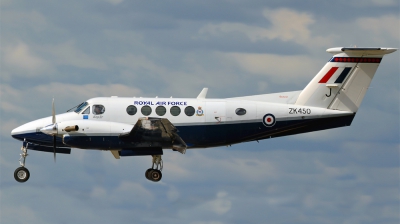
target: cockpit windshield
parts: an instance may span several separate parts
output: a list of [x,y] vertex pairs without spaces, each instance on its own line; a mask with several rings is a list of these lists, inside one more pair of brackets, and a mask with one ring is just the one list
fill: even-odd
[[85,102],[81,103],[81,104],[77,106],[76,110],[74,112],[78,113],[82,111],[88,104],[87,102]]

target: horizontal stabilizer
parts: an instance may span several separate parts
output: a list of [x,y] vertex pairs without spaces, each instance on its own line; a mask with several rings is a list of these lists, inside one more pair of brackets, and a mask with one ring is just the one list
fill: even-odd
[[343,53],[345,53],[349,55],[354,55],[356,54],[365,56],[368,55],[383,55],[391,53],[396,51],[398,49],[394,48],[351,48],[339,47],[335,47],[337,48],[333,48],[327,49],[327,52],[334,54]]

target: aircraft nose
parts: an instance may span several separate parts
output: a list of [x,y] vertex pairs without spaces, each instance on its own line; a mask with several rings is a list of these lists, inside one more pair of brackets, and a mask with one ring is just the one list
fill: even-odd
[[25,125],[22,125],[16,128],[11,131],[11,136],[16,139],[20,139],[22,138],[18,136],[20,136],[24,133],[25,129],[24,131],[25,128],[23,126]]
[[35,122],[30,122],[22,125],[16,128],[11,131],[11,136],[16,139],[22,140],[25,138],[29,139],[27,138],[33,134],[36,133],[36,128],[38,124],[38,122],[34,121]]
[[11,131],[11,136],[16,139],[21,140],[23,141],[24,139],[29,140],[39,140],[44,141],[48,139],[44,138],[44,140],[42,135],[38,135],[39,131],[43,126],[44,123],[48,123],[50,118],[52,117],[40,119],[26,123],[16,128]]

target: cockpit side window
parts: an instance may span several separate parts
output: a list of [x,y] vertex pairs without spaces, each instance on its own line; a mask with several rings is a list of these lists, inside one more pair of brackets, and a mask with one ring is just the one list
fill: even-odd
[[102,105],[93,105],[93,114],[98,115],[103,114],[105,111],[105,107]]
[[83,114],[90,114],[90,107],[89,107],[85,110],[83,110],[85,111],[81,113]]
[[77,108],[74,112],[78,113],[82,111],[88,104],[87,102],[85,102],[81,103],[78,107],[77,105]]

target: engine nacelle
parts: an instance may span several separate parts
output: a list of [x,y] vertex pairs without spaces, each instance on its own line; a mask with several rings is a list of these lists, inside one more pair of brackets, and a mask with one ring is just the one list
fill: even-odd
[[65,134],[72,133],[70,132],[91,135],[110,135],[110,133],[119,133],[117,134],[123,133],[130,132],[134,125],[115,122],[102,121],[84,120],[71,120],[69,121],[63,121],[57,123],[57,133],[60,137]]
[[69,121],[65,121],[57,123],[58,136],[63,138],[63,143],[69,146],[77,148],[104,149],[110,149],[110,143],[113,138],[118,138],[118,135],[122,133],[130,132],[134,125],[127,124],[114,122],[103,121],[81,120],[73,120]]

